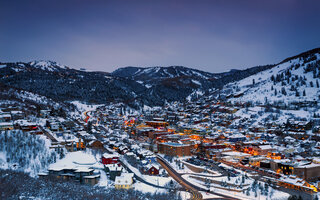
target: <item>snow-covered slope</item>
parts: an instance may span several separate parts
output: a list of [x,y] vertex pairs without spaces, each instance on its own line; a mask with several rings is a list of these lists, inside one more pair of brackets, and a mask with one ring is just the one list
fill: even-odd
[[216,78],[220,77],[217,75],[199,70],[194,69],[181,66],[171,66],[169,67],[149,67],[145,68],[137,67],[130,67],[120,68],[113,72],[112,73],[113,75],[121,77],[128,77],[135,80],[146,80],[155,79],[172,78],[184,76],[188,76],[191,77],[209,79]]
[[0,132],[0,169],[13,169],[30,173],[31,176],[36,176],[41,170],[46,170],[50,163],[54,163],[58,158],[58,156],[54,149],[49,149],[50,142],[47,140],[45,136],[31,135],[30,133],[26,133],[16,130],[11,131],[4,131]]
[[26,63],[17,63],[14,65],[11,64],[13,63],[3,64],[1,67],[1,68],[8,67],[17,72],[35,70],[41,70],[45,71],[56,72],[60,71],[64,69],[69,69],[69,68],[65,66],[53,61],[40,60],[38,61],[33,61]]
[[300,55],[284,61],[272,68],[258,73],[236,82],[230,83],[224,87],[224,91],[229,94],[233,94],[232,101],[250,101],[264,103],[267,101],[272,102],[281,101],[285,102],[302,101],[318,101],[320,93],[319,85],[320,79],[320,50],[312,53],[306,52]]

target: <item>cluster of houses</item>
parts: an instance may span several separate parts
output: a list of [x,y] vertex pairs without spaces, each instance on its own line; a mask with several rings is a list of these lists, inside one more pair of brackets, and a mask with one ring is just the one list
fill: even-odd
[[[50,110],[40,110],[40,116],[46,124],[40,125],[27,117],[23,112],[13,108],[0,110],[0,130],[20,129],[31,134],[44,134],[51,139],[52,148],[65,148],[70,152],[82,151],[88,148],[104,153],[100,161],[109,177],[114,183],[116,188],[129,189],[134,182],[133,174],[128,172],[120,161],[119,156],[123,156],[129,163],[143,174],[157,176],[165,174],[155,158],[155,153],[176,157],[194,156],[204,159],[211,159],[231,164],[244,166],[281,175],[281,185],[289,187],[314,187],[307,182],[311,181],[316,182],[320,177],[320,160],[316,157],[320,155],[320,137],[316,135],[320,130],[312,121],[306,121],[290,119],[285,122],[279,122],[271,120],[257,122],[254,114],[243,116],[236,115],[237,111],[246,108],[246,104],[234,104],[217,101],[205,97],[201,101],[182,103],[176,102],[158,109],[156,108],[137,114],[124,114],[124,106],[120,104],[110,107],[102,106],[92,112],[83,119],[76,120],[72,119],[61,121],[50,116]],[[48,170],[48,175],[93,185],[99,181],[100,175],[92,168],[53,168]],[[90,122],[93,126],[88,128]]]
[[[291,119],[284,122],[279,122],[270,120],[262,122],[256,122],[255,116],[243,117],[236,116],[235,114],[239,109],[244,108],[245,104],[238,104],[235,106],[229,103],[217,102],[214,103],[203,101],[201,102],[191,102],[188,104],[176,103],[157,110],[146,112],[144,116],[135,116],[135,120],[129,124],[124,124],[124,130],[128,130],[130,137],[141,143],[143,147],[153,152],[173,156],[183,157],[184,156],[195,156],[207,159],[213,159],[230,163],[237,163],[253,168],[258,168],[262,171],[269,171],[271,175],[278,174],[288,178],[304,181],[299,188],[314,188],[309,182],[316,183],[320,178],[320,165],[317,161],[317,156],[320,156],[320,144],[313,140],[315,136],[309,133],[316,133],[315,126],[313,121],[304,121]],[[280,183],[285,185],[286,178]],[[290,187],[297,189],[297,184]]]

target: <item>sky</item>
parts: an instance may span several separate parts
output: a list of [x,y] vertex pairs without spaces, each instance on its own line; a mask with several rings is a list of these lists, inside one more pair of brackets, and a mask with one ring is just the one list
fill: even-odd
[[15,62],[19,61],[28,62],[34,60],[51,60],[70,67],[111,72],[118,68],[128,66],[137,66],[142,67],[179,65],[198,69],[210,72],[223,72],[232,69],[243,69],[259,65],[277,63],[286,58],[314,48],[320,47],[320,11],[320,0],[313,0],[191,0],[98,0],[18,0],[12,1],[0,0],[0,62]]

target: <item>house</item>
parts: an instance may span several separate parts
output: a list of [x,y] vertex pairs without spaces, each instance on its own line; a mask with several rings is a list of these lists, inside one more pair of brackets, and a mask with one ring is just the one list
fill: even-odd
[[228,137],[230,143],[231,142],[236,142],[245,141],[246,139],[246,137],[244,135],[240,134],[235,134],[233,135],[232,135]]
[[110,154],[104,153],[101,158],[101,163],[105,165],[108,164],[117,164],[119,161],[119,156],[118,156],[115,154]]
[[123,167],[121,166],[119,166],[115,164],[111,165],[105,165],[107,171],[109,171],[110,178],[111,180],[115,180],[116,177],[121,175],[122,171],[123,171]]
[[116,176],[115,181],[115,188],[118,189],[130,189],[132,186],[133,182],[133,178],[134,174],[132,173],[124,173],[122,174],[120,175],[122,176]]
[[46,118],[50,116],[50,112],[52,111],[48,110],[40,110],[40,116],[44,118]]
[[20,111],[16,110],[18,111],[11,111],[11,115],[13,120],[15,120],[24,119],[25,117],[25,116],[24,112]]
[[53,176],[57,178],[60,178],[63,173],[64,173],[64,169],[60,167],[52,167],[48,169],[49,175],[49,176]]
[[54,131],[58,131],[59,129],[59,124],[57,123],[50,123],[50,130]]
[[100,178],[100,175],[90,175],[88,176],[84,176],[83,179],[83,183],[90,185],[94,185],[98,183]]
[[69,141],[65,143],[65,148],[70,152],[72,152],[80,150],[85,150],[86,148],[86,147],[83,141],[81,141],[81,138],[78,142],[74,141]]
[[12,130],[14,127],[12,122],[0,122],[0,131],[8,130]]
[[94,169],[92,169],[85,167],[80,167],[82,168],[78,168],[74,171],[75,177],[76,179],[80,181],[80,183],[84,183],[84,179],[82,179],[86,176],[88,176],[93,175]]
[[18,120],[16,121],[15,122],[15,126],[16,124],[19,128],[20,129],[25,132],[36,130],[38,129],[38,125],[35,123],[30,121],[24,120]]
[[94,141],[90,141],[88,145],[88,147],[90,147],[96,149],[104,149],[104,147],[102,143],[103,142],[101,142],[98,140],[92,140]]
[[152,175],[158,175],[159,173],[160,168],[159,167],[158,165],[148,164],[143,168],[145,169],[143,169],[145,174]]
[[73,141],[71,142],[67,142],[65,145],[65,147],[69,153],[70,152],[77,151],[76,146],[76,145]]
[[11,114],[6,112],[2,113],[0,113],[0,122],[10,122],[12,119]]
[[79,142],[76,142],[76,149],[79,150],[85,150],[86,148],[86,147],[83,141],[82,142],[80,138]]

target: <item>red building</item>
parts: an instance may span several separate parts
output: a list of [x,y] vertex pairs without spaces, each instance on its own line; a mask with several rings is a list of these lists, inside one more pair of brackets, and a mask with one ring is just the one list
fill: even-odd
[[107,153],[103,154],[102,158],[101,159],[101,163],[104,164],[117,164],[119,161],[119,156],[112,154],[105,154]]
[[149,164],[145,167],[144,172],[145,174],[152,175],[158,175],[159,173],[159,168],[158,166],[154,166],[154,165]]

